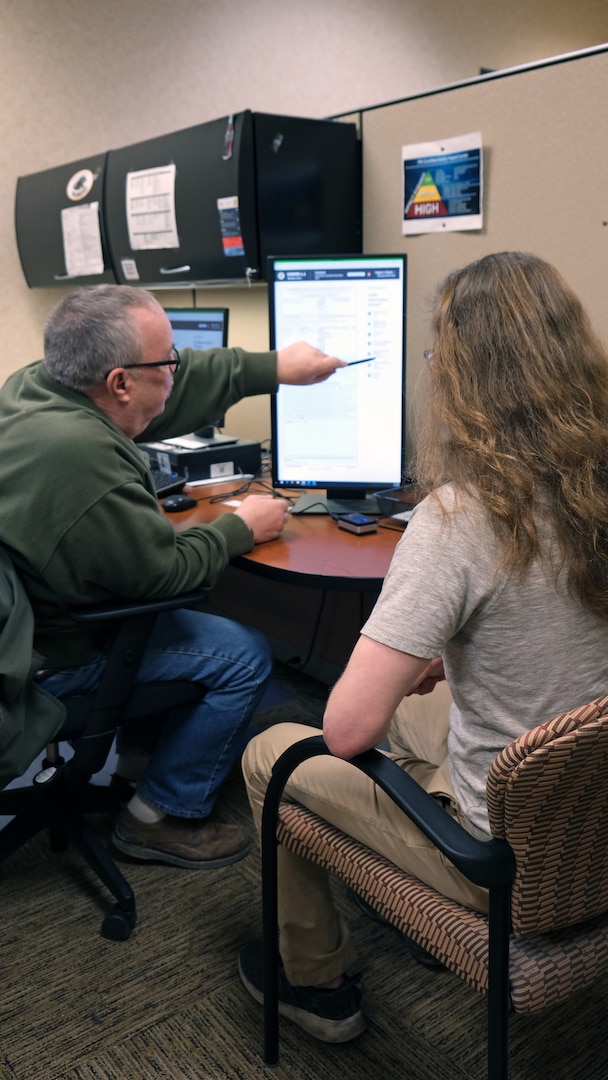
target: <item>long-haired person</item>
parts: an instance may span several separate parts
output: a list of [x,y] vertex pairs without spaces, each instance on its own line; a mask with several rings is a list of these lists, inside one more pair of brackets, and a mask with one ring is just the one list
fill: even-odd
[[[418,506],[398,546],[380,596],[344,672],[328,699],[323,734],[333,756],[312,759],[294,771],[284,798],[301,803],[446,895],[475,909],[487,910],[487,892],[465,880],[373,784],[344,760],[379,743],[388,733],[392,757],[475,836],[489,839],[484,783],[492,760],[512,739],[548,719],[608,691],[608,356],[578,299],[554,268],[534,255],[506,252],[489,255],[451,274],[439,288],[434,307],[426,363],[427,394],[417,443],[416,478],[429,494]],[[356,1037],[365,1026],[359,981],[349,975],[355,959],[346,925],[335,909],[324,870],[279,848],[279,905],[281,958],[280,1011],[317,1038],[338,1042]],[[272,764],[288,745],[315,732],[297,724],[271,728],[251,741],[242,760],[252,809],[257,825]],[[245,987],[262,1001],[261,946],[255,942],[243,948],[238,966]]]

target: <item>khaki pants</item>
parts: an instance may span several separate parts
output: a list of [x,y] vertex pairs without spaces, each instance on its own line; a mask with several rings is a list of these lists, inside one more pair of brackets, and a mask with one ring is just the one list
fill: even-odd
[[[487,911],[487,891],[468,882],[368,778],[346,762],[334,757],[321,757],[305,762],[294,771],[285,789],[284,800],[301,803],[344,832],[370,847],[444,894],[476,910]],[[279,845],[279,906],[280,950],[288,978],[295,985],[312,985],[327,981],[352,968],[355,958],[346,924],[335,910],[327,872],[313,863],[289,853]],[[430,793],[444,798],[447,812],[458,818],[460,812],[448,777],[447,758],[448,711],[451,699],[446,684],[441,682],[430,695],[406,697],[393,718],[389,737],[391,756]],[[286,723],[274,726],[251,740],[243,756],[243,770],[254,820],[259,831],[264,797],[273,763],[288,745],[319,732],[306,726]]]

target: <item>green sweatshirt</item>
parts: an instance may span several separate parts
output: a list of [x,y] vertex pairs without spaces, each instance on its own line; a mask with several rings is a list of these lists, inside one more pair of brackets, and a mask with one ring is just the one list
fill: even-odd
[[[100,635],[75,626],[66,613],[66,608],[123,599],[161,598],[199,587],[213,587],[231,558],[253,548],[252,532],[240,518],[226,513],[209,525],[198,525],[176,534],[170,521],[161,513],[144,454],[86,395],[64,388],[49,377],[43,362],[37,362],[11,375],[0,391],[0,542],[7,546],[19,570],[34,611],[36,627],[34,645],[51,669],[82,663],[96,655],[104,642]],[[254,354],[235,349],[201,351],[185,349],[172,393],[161,416],[156,418],[139,438],[145,442],[184,434],[207,424],[243,397],[277,391],[276,352]]]

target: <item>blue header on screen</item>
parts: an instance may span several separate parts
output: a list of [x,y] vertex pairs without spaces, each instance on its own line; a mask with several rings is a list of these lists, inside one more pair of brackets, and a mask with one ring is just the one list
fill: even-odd
[[365,278],[378,280],[383,279],[394,279],[402,276],[402,268],[394,265],[390,266],[374,264],[365,259],[348,260],[345,265],[323,265],[319,264],[291,266],[283,259],[274,264],[275,270],[274,276],[276,280],[289,282],[308,281],[314,282],[335,281],[354,281]]
[[202,308],[190,309],[166,309],[165,312],[172,326],[173,332],[173,342],[178,351],[187,347],[201,349],[226,347],[228,342],[228,323],[229,309],[223,308]]

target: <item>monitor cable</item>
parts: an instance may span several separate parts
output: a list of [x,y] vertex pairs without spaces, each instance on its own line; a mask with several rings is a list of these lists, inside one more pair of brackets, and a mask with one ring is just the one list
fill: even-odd
[[327,596],[327,590],[323,589],[321,595],[321,599],[313,630],[312,635],[307,652],[304,658],[298,657],[293,657],[285,662],[285,666],[294,671],[303,671],[310,661],[312,657],[317,639],[322,617],[324,612]]

